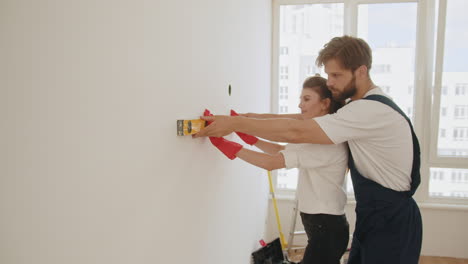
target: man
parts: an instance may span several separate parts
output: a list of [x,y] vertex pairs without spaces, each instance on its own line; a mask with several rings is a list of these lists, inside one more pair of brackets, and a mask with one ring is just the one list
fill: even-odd
[[334,38],[321,50],[317,59],[317,66],[323,65],[328,76],[327,84],[335,99],[352,99],[349,103],[336,113],[307,120],[276,119],[270,120],[220,116],[203,118],[213,123],[198,133],[195,137],[210,136],[223,136],[235,131],[250,134],[274,141],[294,143],[337,144],[348,141],[350,151],[349,162],[356,200],[356,223],[349,260],[348,264],[363,263],[397,263],[418,264],[422,240],[422,222],[419,208],[412,197],[420,182],[420,151],[418,141],[409,120],[393,101],[385,95],[379,87],[375,86],[369,75],[372,62],[371,50],[364,40],[348,36]]

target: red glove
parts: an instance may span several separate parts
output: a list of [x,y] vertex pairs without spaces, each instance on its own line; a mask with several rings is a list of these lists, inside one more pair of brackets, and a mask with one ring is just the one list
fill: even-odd
[[[204,114],[203,112],[203,116],[213,116],[213,113],[212,115],[208,109],[205,109]],[[208,122],[207,121],[208,125],[212,123],[213,122]]]
[[[224,154],[230,159],[232,160],[236,158],[236,154],[243,148],[243,146],[235,142],[230,141],[225,139],[221,137],[209,137],[210,140],[212,144],[216,147]],[[212,115],[209,110],[205,109],[204,113],[202,114],[205,116],[212,116]],[[208,125],[212,123],[208,122]]]
[[236,154],[243,148],[243,146],[235,142],[227,140],[221,137],[210,137],[210,140],[215,147],[216,147],[224,154],[230,159],[232,160],[236,158]]
[[[258,138],[254,136],[240,132],[235,132],[244,142],[250,145],[253,145],[257,143],[258,142]],[[233,110],[231,110],[230,113],[231,116],[238,116],[238,114]]]

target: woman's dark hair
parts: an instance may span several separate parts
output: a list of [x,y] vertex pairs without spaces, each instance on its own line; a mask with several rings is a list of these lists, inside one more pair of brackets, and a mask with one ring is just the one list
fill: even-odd
[[328,83],[326,79],[318,75],[316,75],[306,79],[303,84],[303,89],[312,89],[319,94],[319,95],[322,100],[325,99],[329,98],[330,100],[329,114],[335,113],[335,112],[343,106],[344,106],[345,102],[343,101],[337,101],[333,99],[332,94],[328,88],[326,83]]

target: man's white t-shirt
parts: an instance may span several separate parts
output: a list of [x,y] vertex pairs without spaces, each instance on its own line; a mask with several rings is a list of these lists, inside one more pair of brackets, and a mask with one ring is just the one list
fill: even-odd
[[298,205],[301,212],[311,214],[324,214],[343,215],[347,197],[344,186],[344,180],[347,167],[348,150],[345,142],[337,145],[304,144],[290,144],[286,145],[284,150],[281,151],[285,159],[286,168],[299,168],[299,174],[297,190]]
[[[399,113],[390,107],[378,101],[360,99],[349,103],[343,107],[334,114],[314,118],[319,125],[331,140],[336,144],[347,142],[351,151],[356,167],[361,175],[376,182],[385,187],[398,191],[406,191],[410,189],[411,179],[411,173],[413,158],[413,145],[410,127],[405,118]],[[373,94],[383,95],[389,97],[378,87],[367,92],[364,97]]]

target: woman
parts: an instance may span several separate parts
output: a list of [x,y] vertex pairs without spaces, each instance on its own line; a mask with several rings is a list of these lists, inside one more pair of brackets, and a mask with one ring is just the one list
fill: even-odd
[[[297,195],[300,213],[308,239],[308,243],[301,264],[338,264],[347,247],[349,238],[349,226],[344,211],[346,200],[346,193],[344,187],[344,180],[347,168],[348,152],[346,143],[335,145],[305,144],[293,144],[281,145],[265,141],[243,133],[237,133],[247,144],[254,145],[266,153],[261,153],[243,148],[239,144],[220,138],[210,138],[222,140],[223,142],[214,143],[222,152],[232,159],[237,157],[256,166],[269,170],[285,168],[299,168]],[[299,106],[301,114],[276,115],[272,114],[255,114],[251,113],[241,115],[250,118],[285,118],[308,119],[336,112],[344,103],[333,101],[331,93],[326,86],[326,79],[318,76],[308,78],[304,81]],[[231,115],[237,115],[235,112],[231,111]]]

